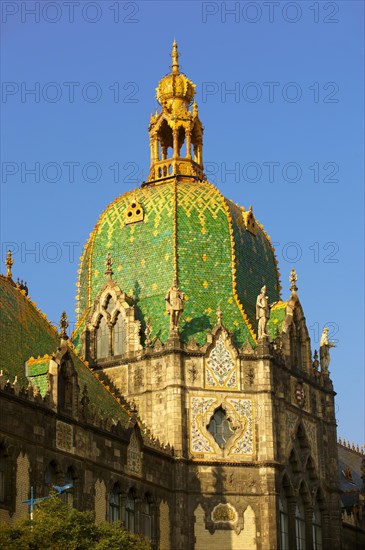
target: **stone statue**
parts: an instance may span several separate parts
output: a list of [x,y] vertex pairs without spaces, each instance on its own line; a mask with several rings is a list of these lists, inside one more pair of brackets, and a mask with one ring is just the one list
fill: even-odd
[[178,288],[177,282],[175,279],[172,286],[169,290],[165,298],[166,302],[166,309],[170,317],[170,333],[177,336],[178,330],[178,326],[180,317],[182,312],[184,308],[184,295],[182,291]]
[[270,313],[270,306],[268,302],[268,298],[266,295],[266,286],[261,287],[261,293],[258,295],[256,303],[256,318],[258,321],[258,340],[268,337],[268,335],[266,332],[266,326],[269,319]]
[[328,374],[328,370],[330,362],[330,357],[329,348],[335,347],[335,343],[329,341],[328,336],[328,328],[325,327],[322,332],[320,343],[320,360],[321,370],[324,374]]

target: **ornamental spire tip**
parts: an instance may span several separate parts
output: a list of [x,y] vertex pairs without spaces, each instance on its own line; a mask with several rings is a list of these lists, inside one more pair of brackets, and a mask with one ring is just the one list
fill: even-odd
[[178,48],[176,40],[173,41],[171,57],[172,59],[172,71],[174,74],[178,74],[179,72],[179,66],[178,59],[179,55],[178,52]]

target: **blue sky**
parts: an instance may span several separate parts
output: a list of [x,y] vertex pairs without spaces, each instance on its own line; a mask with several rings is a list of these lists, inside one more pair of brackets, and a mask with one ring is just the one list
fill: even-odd
[[107,204],[117,196],[139,185],[149,172],[148,120],[156,107],[155,90],[159,79],[169,71],[171,43],[175,37],[179,44],[181,69],[196,83],[199,112],[205,128],[203,156],[208,177],[229,198],[246,207],[252,204],[254,212],[274,241],[282,275],[283,299],[289,295],[288,275],[292,266],[297,269],[299,294],[305,312],[314,350],[318,346],[321,329],[328,324],[337,343],[330,366],[335,388],[339,436],[364,444],[364,290],[363,103],[364,84],[363,2],[126,2],[110,1],[66,3],[2,1],[2,138],[1,219],[2,263],[9,242],[14,250],[14,276],[27,280],[31,297],[55,324],[64,308],[74,321],[75,289],[79,257],[91,230]]

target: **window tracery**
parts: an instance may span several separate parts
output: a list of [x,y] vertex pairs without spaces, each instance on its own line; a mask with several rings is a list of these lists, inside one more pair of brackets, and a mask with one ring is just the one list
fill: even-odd
[[140,350],[142,347],[140,343],[140,332],[141,322],[135,319],[135,312],[132,300],[125,295],[117,286],[113,281],[109,281],[108,285],[102,290],[99,296],[95,301],[93,309],[87,323],[86,329],[83,335],[84,349],[84,355],[88,360],[96,361],[122,355],[128,352]]
[[135,533],[135,527],[136,529],[135,520],[135,496],[132,490],[130,490],[127,495],[125,503],[125,526],[127,530],[133,533]]
[[234,429],[231,420],[227,416],[226,411],[221,407],[216,410],[211,419],[207,427],[208,430],[212,435],[219,447],[223,449],[226,445],[231,436],[234,434]]
[[4,502],[6,498],[6,458],[5,449],[2,447],[0,447],[0,503]]
[[115,483],[112,489],[109,494],[109,522],[121,521],[121,496],[119,484]]

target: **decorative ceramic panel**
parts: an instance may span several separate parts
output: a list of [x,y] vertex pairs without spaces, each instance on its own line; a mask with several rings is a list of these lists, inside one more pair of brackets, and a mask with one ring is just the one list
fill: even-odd
[[196,397],[192,397],[191,402],[191,453],[214,453],[215,451],[213,443],[215,442],[206,429],[206,422],[205,417],[207,412],[214,408],[217,403],[217,398]]
[[237,382],[238,375],[236,362],[234,361],[232,356],[225,344],[221,333],[206,362],[205,371],[205,386],[207,387],[221,389],[238,389]]
[[[190,403],[190,450],[192,454],[215,454],[221,458],[223,453],[225,457],[237,458],[239,456],[252,456],[254,452],[254,422],[253,405],[252,400],[232,397],[227,397],[220,401],[218,397],[213,398],[206,396],[192,396]],[[209,424],[215,412],[219,408],[224,410],[231,423],[235,433],[230,437],[221,449],[208,429]]]
[[234,408],[241,423],[241,435],[236,440],[234,444],[231,448],[229,454],[234,456],[239,455],[252,455],[254,451],[254,440],[253,417],[253,404],[251,400],[247,399],[243,399],[227,398],[227,402]]

